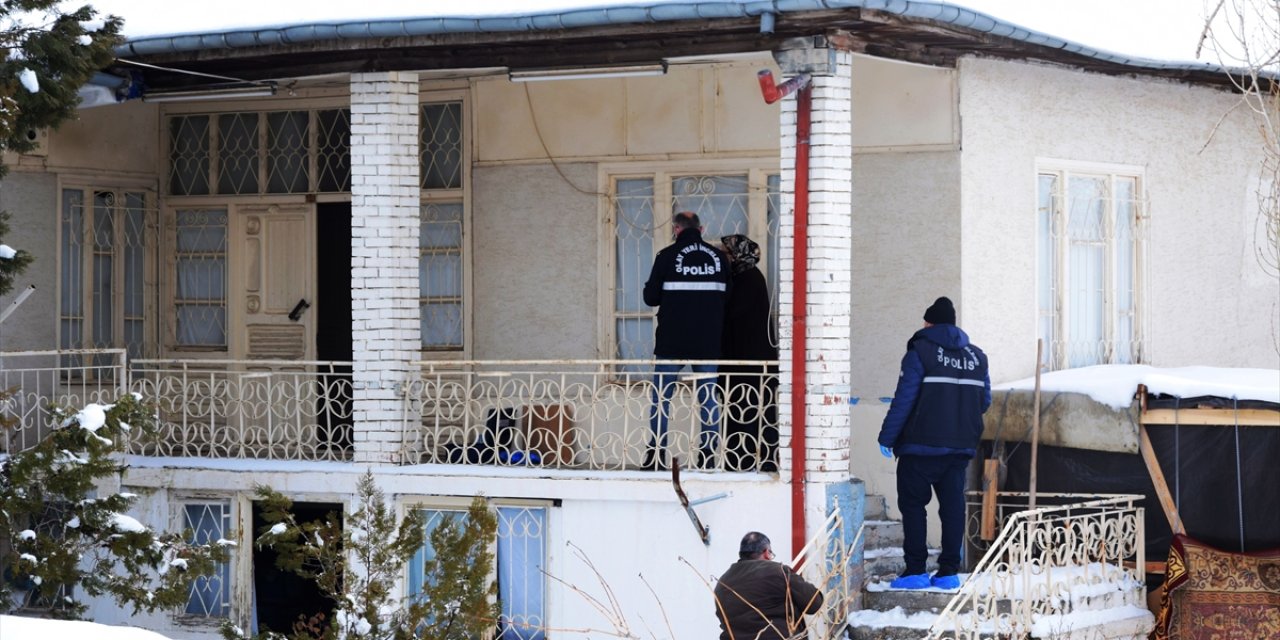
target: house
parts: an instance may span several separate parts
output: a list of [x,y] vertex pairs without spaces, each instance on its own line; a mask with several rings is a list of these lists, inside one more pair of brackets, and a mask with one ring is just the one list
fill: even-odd
[[[276,487],[314,515],[343,507],[366,468],[401,510],[422,509],[438,519],[482,493],[500,514],[497,577],[504,604],[503,637],[583,636],[622,625],[641,635],[709,636],[716,627],[707,579],[731,563],[744,531],[766,531],[780,555],[796,555],[808,542],[854,541],[865,492],[892,493],[889,465],[871,453],[905,340],[935,296],[956,299],[961,324],[990,355],[994,382],[1032,375],[1042,337],[1050,370],[1102,363],[1272,367],[1278,287],[1253,261],[1260,143],[1227,78],[1214,67],[1130,59],[1086,48],[939,2],[690,2],[487,18],[429,17],[276,27],[134,39],[121,47],[107,83],[140,85],[144,98],[91,109],[49,137],[39,152],[11,159],[0,202],[16,218],[10,243],[39,257],[26,277],[38,290],[0,329],[4,384],[25,390],[8,408],[25,420],[5,446],[19,449],[40,435],[43,398],[85,402],[130,388],[159,403],[160,437],[137,439],[122,485],[140,493],[147,522],[242,542],[222,574],[201,584],[185,611],[146,619],[146,626],[184,637],[213,637],[216,622],[287,624],[314,602],[271,586],[279,576],[252,546],[255,483]],[[743,232],[760,242],[780,330],[775,395],[771,363],[757,362],[750,393],[724,411],[755,416],[755,431],[727,443],[711,468],[681,474],[699,529],[673,493],[670,474],[639,468],[650,431],[653,312],[638,296],[674,211],[697,210],[712,237]],[[682,382],[672,406],[672,447],[686,461],[699,425],[694,383]],[[733,447],[757,451],[777,427],[777,472],[763,455],[741,465]],[[608,590],[620,601],[625,622],[592,606]],[[90,615],[108,623],[124,615],[104,605]]]

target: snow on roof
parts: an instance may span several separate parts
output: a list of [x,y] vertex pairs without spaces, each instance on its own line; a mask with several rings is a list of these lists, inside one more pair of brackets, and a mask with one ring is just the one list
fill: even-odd
[[[1211,396],[1230,399],[1263,401],[1280,404],[1280,369],[1226,368],[1199,366],[1172,368],[1160,368],[1147,365],[1100,365],[1050,372],[1041,375],[1041,391],[1081,393],[1115,409],[1124,409],[1130,406],[1139,385],[1145,385],[1150,393],[1184,398]],[[994,390],[1033,390],[1036,380],[1033,377],[992,386]]]

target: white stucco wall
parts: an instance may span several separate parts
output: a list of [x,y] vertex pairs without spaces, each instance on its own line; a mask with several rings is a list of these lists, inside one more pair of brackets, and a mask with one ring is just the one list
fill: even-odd
[[[704,546],[678,502],[669,479],[641,472],[587,474],[555,471],[533,472],[518,470],[427,466],[374,469],[378,485],[397,506],[430,503],[432,495],[465,498],[478,494],[501,500],[530,499],[547,501],[548,523],[545,539],[548,573],[605,602],[605,584],[613,592],[631,630],[647,637],[650,629],[658,638],[666,634],[668,620],[679,637],[714,637],[718,632],[713,600],[706,581],[736,561],[739,539],[750,529],[769,534],[780,557],[790,557],[787,487],[762,475],[684,474],[682,485],[692,500],[728,491],[731,496],[696,506],[699,517],[710,529],[711,546]],[[132,513],[150,526],[170,528],[180,506],[177,497],[192,490],[222,496],[249,495],[255,482],[274,487],[296,501],[327,502],[354,492],[355,482],[365,470],[350,464],[262,464],[252,473],[161,466],[157,461],[136,458],[123,480],[124,488],[144,495]],[[547,619],[557,629],[613,630],[615,626],[583,597],[547,579]],[[178,637],[214,637],[211,630],[180,626],[169,616],[131,617],[117,608],[100,602],[87,615],[98,622],[136,624]],[[557,632],[557,636],[578,638],[599,637],[599,633]],[[250,548],[242,544],[239,554]]]
[[1032,64],[966,59],[960,63],[960,114],[963,121],[961,294],[958,309],[962,324],[990,355],[993,382],[1033,375],[1036,339],[1035,256],[1036,158],[1139,166],[1143,169],[1150,222],[1146,331],[1147,363],[1158,366],[1278,367],[1280,358],[1274,345],[1280,286],[1261,272],[1253,256],[1254,187],[1249,178],[1260,158],[1257,135],[1233,94],[1163,81],[1106,76]]

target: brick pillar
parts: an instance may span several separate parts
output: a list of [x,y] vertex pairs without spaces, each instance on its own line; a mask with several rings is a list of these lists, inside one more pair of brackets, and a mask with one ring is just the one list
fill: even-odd
[[788,64],[796,59],[779,54],[784,79],[804,70],[813,76],[811,127],[807,265],[794,265],[796,102],[795,93],[783,100],[780,119],[781,147],[781,239],[780,316],[781,322],[779,415],[781,422],[784,469],[798,462],[792,459],[789,444],[794,427],[791,423],[792,354],[795,348],[792,306],[796,268],[807,271],[807,343],[805,384],[806,456],[802,462],[806,469],[806,538],[813,535],[824,518],[829,488],[847,486],[850,480],[850,418],[848,400],[851,378],[851,241],[852,227],[851,54],[846,51],[822,49],[810,50],[804,64]]
[[400,392],[412,372],[411,363],[420,359],[419,254],[419,228],[420,190],[418,148],[419,106],[417,73],[389,72],[351,75],[352,257],[352,301],[354,460],[358,463],[400,463],[401,434],[405,424],[416,419],[408,414]]

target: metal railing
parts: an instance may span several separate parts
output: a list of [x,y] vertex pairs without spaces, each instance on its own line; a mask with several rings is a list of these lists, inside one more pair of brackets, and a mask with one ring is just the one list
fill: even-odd
[[52,408],[56,406],[75,411],[90,403],[110,403],[127,391],[126,352],[122,349],[105,350],[0,352],[0,391],[8,391],[8,397],[0,400],[0,424],[7,424],[8,428],[0,428],[0,452],[16,453],[34,447],[57,425],[58,419]]
[[844,637],[849,615],[857,600],[862,582],[860,565],[855,564],[854,559],[866,525],[858,528],[856,532],[850,530],[838,511],[833,511],[824,522],[822,527],[792,559],[791,567],[800,567],[801,577],[818,587],[825,597],[820,612],[809,617],[808,640],[833,640]]
[[[937,618],[926,637],[930,640],[954,640],[993,637],[1043,637],[1072,627],[1079,618],[1071,618],[1085,610],[1130,605],[1145,607],[1142,596],[1145,585],[1144,510],[1134,505],[1145,498],[1139,495],[1037,494],[1037,500],[1048,505],[1027,511],[1028,493],[1000,493],[996,514],[1000,534],[990,545],[958,593]],[[981,515],[980,502],[970,503],[969,538],[975,540]]]
[[[677,373],[654,377],[655,365],[710,364],[670,361],[561,360],[420,362],[421,377],[405,386],[403,459],[411,463],[492,464],[603,470],[652,468],[675,456],[685,467],[707,470],[775,470],[778,438],[776,403],[777,376],[774,362],[739,361],[718,363],[719,373]],[[666,445],[659,451],[650,450],[655,441]],[[659,391],[670,397],[665,403],[659,397]]]
[[156,456],[277,459],[282,460],[346,460],[351,456],[353,399],[350,362],[263,360],[134,360],[130,365],[131,389],[156,405],[156,431],[150,436],[133,438],[129,444],[131,453]]

